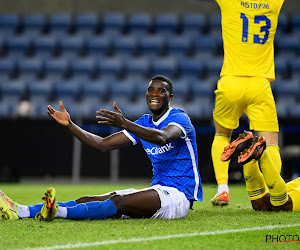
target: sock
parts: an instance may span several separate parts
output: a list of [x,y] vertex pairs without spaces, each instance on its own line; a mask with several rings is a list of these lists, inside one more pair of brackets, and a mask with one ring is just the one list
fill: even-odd
[[227,191],[225,192],[229,193],[229,188],[227,184],[220,184],[222,185],[218,185],[218,194],[220,194],[224,191]]
[[30,213],[29,217],[31,218],[35,217],[36,214],[42,209],[43,203],[38,203],[40,204],[36,204],[32,206],[28,206]]
[[21,218],[26,218],[30,217],[30,211],[28,206],[27,205],[23,205],[17,204],[16,205],[18,209],[17,212],[18,210],[18,216]]
[[65,207],[70,207],[78,205],[77,204],[77,202],[75,200],[71,200],[66,202],[60,202],[58,201],[56,202],[60,205],[58,206]]
[[[28,217],[32,218],[42,209],[43,203],[39,203],[32,206],[28,206],[20,205],[18,203],[18,207],[19,217],[23,218]],[[64,207],[75,206],[77,205],[76,201],[72,200],[71,201],[65,202],[56,202],[60,205],[58,206]]]
[[67,207],[62,206],[58,206],[58,209],[55,215],[55,218],[66,218],[67,216]]
[[89,202],[85,203],[77,204],[76,206],[72,207],[67,207],[67,219],[104,219],[112,217],[117,213],[117,209],[113,201],[108,199],[102,202],[98,201]]
[[250,200],[256,200],[262,198],[268,191],[264,178],[259,168],[258,161],[250,161],[249,163],[245,164],[244,163],[243,170],[246,187],[247,193],[248,191],[248,196]]
[[273,162],[269,154],[270,147],[267,147],[265,151],[263,153],[260,159],[260,167],[266,183],[269,189],[270,193],[270,201],[273,206],[280,206],[284,204],[288,201],[287,190],[285,181],[283,180]]
[[276,168],[279,174],[281,171],[282,163],[280,154],[280,150],[278,146],[273,144],[267,146],[268,148],[268,153],[274,164],[274,165]]
[[220,134],[215,134],[211,149],[211,153],[213,164],[216,180],[218,185],[226,184],[227,186],[228,182],[228,174],[229,164],[230,160],[225,162],[221,161],[221,155],[224,150],[224,149],[230,142],[230,138],[229,138],[224,135]]

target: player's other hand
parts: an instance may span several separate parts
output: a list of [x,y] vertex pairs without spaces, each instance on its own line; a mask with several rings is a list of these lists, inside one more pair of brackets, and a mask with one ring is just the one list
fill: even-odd
[[95,117],[98,119],[98,123],[100,124],[111,125],[115,127],[124,128],[126,121],[126,120],[121,111],[117,106],[115,101],[113,104],[113,107],[115,111],[115,112],[109,110],[103,109],[101,109],[95,113],[100,114]]
[[55,120],[55,121],[64,126],[68,126],[70,123],[70,116],[69,114],[64,107],[62,101],[59,101],[59,105],[61,109],[61,111],[58,111],[54,109],[49,105],[47,107],[47,112],[49,116]]

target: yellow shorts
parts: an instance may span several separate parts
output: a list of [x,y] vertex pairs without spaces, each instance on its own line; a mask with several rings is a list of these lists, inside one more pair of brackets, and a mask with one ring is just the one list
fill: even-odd
[[293,204],[293,208],[292,211],[299,212],[300,212],[300,177],[296,179],[287,183],[286,185],[288,194],[292,200]]
[[269,80],[265,78],[257,77],[224,76],[219,80],[217,89],[215,92],[216,97],[215,102],[215,107],[213,113],[214,119],[222,126],[229,129],[236,129],[239,125],[239,120],[243,112],[245,112],[250,121],[250,130],[260,131],[279,132],[279,128],[275,103]]

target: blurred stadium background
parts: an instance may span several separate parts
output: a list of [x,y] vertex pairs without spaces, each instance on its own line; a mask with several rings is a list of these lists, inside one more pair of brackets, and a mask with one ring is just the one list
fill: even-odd
[[[80,143],[48,117],[46,110],[48,103],[58,109],[58,101],[62,100],[74,121],[85,129],[101,135],[106,135],[117,130],[109,127],[97,126],[94,112],[101,107],[110,109],[115,99],[125,116],[133,120],[147,111],[144,94],[150,78],[158,74],[166,75],[173,80],[175,97],[172,106],[182,108],[189,114],[196,128],[199,154],[199,167],[203,182],[215,182],[210,155],[210,146],[213,138],[212,115],[214,97],[213,92],[219,76],[223,58],[219,8],[213,1],[179,0],[150,1],[142,0],[123,1],[119,0],[51,0],[11,0],[0,2],[0,146],[1,153],[0,164],[0,181],[49,180],[60,180],[78,182],[85,179],[100,178],[117,182],[126,178],[151,178],[151,165],[141,147],[134,147],[101,154],[90,149]],[[281,127],[280,142],[283,165],[283,177],[287,180],[300,175],[300,6],[297,0],[287,0],[280,16],[275,42],[276,80],[272,85],[277,104],[278,114]],[[230,171],[230,183],[242,181],[242,170],[233,165]],[[234,136],[248,128],[246,118],[242,116],[240,129],[236,130]]]

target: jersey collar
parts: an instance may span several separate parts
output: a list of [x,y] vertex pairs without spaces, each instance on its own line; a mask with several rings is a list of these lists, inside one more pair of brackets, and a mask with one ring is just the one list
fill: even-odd
[[170,107],[169,108],[165,114],[157,121],[155,121],[157,122],[153,121],[153,117],[152,120],[153,124],[157,126],[163,121],[167,118],[170,112],[170,111],[174,108]]

